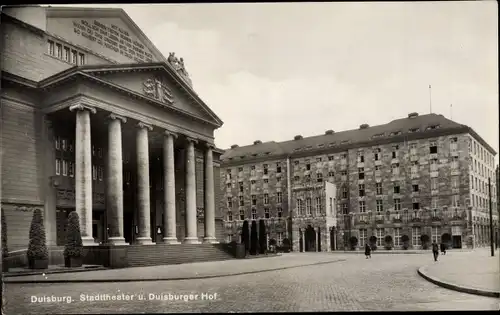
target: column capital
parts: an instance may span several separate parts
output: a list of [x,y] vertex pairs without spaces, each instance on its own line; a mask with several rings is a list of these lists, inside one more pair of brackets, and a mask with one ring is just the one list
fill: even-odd
[[94,114],[96,113],[96,109],[93,107],[82,104],[77,104],[69,107],[69,110],[73,112],[74,111],[82,111],[86,110]]
[[179,138],[178,137],[177,133],[173,132],[169,130],[164,130],[164,135],[167,136],[171,136],[175,139]]
[[145,128],[149,130],[150,131],[152,131],[153,127],[152,125],[141,122],[140,121],[137,125],[137,128],[141,128],[139,129]]
[[127,118],[113,113],[112,113],[108,115],[108,119],[113,120],[118,120],[122,122],[122,123],[126,123],[127,122]]
[[203,144],[206,149],[208,149],[213,150],[215,147],[215,145],[211,143],[207,142],[203,142],[205,143]]
[[198,142],[198,140],[194,138],[187,136],[185,136],[187,142],[190,143],[197,144]]

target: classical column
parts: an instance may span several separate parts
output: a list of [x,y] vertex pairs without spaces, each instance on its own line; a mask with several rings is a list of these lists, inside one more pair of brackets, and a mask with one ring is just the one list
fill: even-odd
[[141,122],[139,122],[137,126],[137,166],[138,176],[137,180],[138,196],[138,206],[139,236],[137,239],[137,243],[144,245],[154,244],[151,239],[150,214],[150,188],[149,165],[149,155],[148,132],[152,130],[152,126]]
[[301,229],[302,245],[302,252],[306,252],[305,245],[305,233],[303,229]]
[[195,164],[195,153],[194,144],[197,143],[197,140],[191,138],[187,138],[186,163],[186,202],[185,200],[186,208],[185,212],[186,218],[186,236],[183,243],[193,244],[197,244],[199,243],[197,235],[197,219],[196,196]]
[[315,234],[315,252],[318,252],[319,242],[319,235],[318,235],[319,233],[318,228],[314,228]]
[[108,153],[107,180],[106,199],[108,216],[109,234],[108,243],[115,245],[128,245],[125,241],[124,234],[123,219],[123,206],[124,202],[123,197],[123,170],[122,147],[122,137],[121,124],[126,122],[126,118],[113,114],[109,114],[108,133]]
[[92,236],[92,166],[91,143],[91,128],[90,113],[96,114],[96,109],[82,104],[70,106],[70,111],[76,111],[75,153],[75,209],[80,218],[80,228],[83,245],[87,246],[92,245],[96,245]]
[[214,177],[213,154],[213,145],[206,143],[205,160],[205,179],[204,206],[205,210],[204,219],[204,228],[205,232],[204,243],[218,243],[215,236],[215,208],[214,185]]
[[165,232],[163,240],[168,244],[179,244],[176,234],[176,218],[175,173],[174,148],[174,141],[177,137],[176,134],[169,131],[165,131],[163,141],[164,141],[163,145],[164,183],[164,226]]

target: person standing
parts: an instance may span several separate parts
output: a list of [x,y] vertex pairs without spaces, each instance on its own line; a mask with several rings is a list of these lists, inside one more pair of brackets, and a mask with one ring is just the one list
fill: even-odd
[[432,248],[434,260],[436,261],[438,260],[439,250],[438,244],[434,241],[432,244]]
[[371,258],[371,249],[369,245],[367,244],[365,244],[365,253],[366,259]]

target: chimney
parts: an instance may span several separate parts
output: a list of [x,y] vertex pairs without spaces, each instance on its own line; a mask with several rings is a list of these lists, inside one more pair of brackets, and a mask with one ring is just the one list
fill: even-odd
[[414,118],[418,117],[419,114],[417,112],[413,112],[409,114],[408,113],[408,118]]
[[231,149],[234,149],[240,147],[236,144],[232,144],[234,145],[231,145]]
[[332,130],[327,130],[325,133],[325,135],[330,135],[334,134],[334,131]]
[[300,135],[296,135],[294,138],[294,140],[301,140],[304,138]]
[[255,145],[262,144],[262,141],[258,140],[257,140],[252,143]]
[[369,128],[369,125],[367,124],[362,124],[361,126],[360,124],[360,129],[365,129]]

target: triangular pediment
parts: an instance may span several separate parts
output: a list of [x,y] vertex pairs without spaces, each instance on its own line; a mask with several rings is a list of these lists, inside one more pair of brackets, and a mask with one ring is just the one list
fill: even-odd
[[133,21],[122,9],[118,9],[102,8],[103,9],[89,8],[53,7],[47,9],[47,20],[46,29],[49,34],[62,38],[71,43],[81,47],[87,48],[115,62],[122,63],[142,62],[147,63],[165,61],[165,58],[151,42],[138,26]]
[[222,125],[221,121],[210,109],[173,71],[164,63],[156,63],[154,64],[109,65],[105,66],[82,67],[80,71],[88,75],[99,78],[101,81],[143,97],[167,108],[172,108],[190,115],[204,120],[218,126]]

